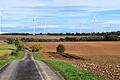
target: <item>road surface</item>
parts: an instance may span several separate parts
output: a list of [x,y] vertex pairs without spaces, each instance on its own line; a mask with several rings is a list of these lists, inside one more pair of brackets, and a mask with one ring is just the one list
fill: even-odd
[[9,64],[8,67],[3,70],[0,74],[0,80],[65,80],[60,76],[62,75],[60,75],[55,71],[51,69],[48,65],[41,61],[35,61],[32,56],[29,52],[26,52],[26,54],[24,58],[24,59],[18,61],[14,61]]

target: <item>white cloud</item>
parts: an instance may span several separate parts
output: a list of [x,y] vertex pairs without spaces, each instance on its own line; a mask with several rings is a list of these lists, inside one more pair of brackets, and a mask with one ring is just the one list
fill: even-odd
[[[1,0],[0,3],[0,8],[4,10],[2,10],[2,15],[4,23],[5,24],[3,24],[5,28],[14,28],[21,27],[19,28],[27,27],[32,28],[32,19],[33,17],[37,17],[40,18],[36,20],[37,22],[37,28],[45,28],[43,27],[50,28],[58,28],[62,26],[69,26],[69,28],[74,28],[75,25],[76,29],[80,27],[77,25],[81,24],[83,26],[80,28],[89,28],[89,26],[93,26],[92,19],[93,21],[93,16],[100,16],[96,13],[102,14],[100,13],[104,13],[104,11],[111,11],[111,12],[107,13],[111,15],[110,19],[105,16],[103,16],[103,19],[98,21],[97,25],[99,26],[101,24],[120,24],[120,19],[117,19],[113,18],[112,20],[112,17],[117,16],[120,17],[119,14],[117,15],[113,13],[114,14],[110,14],[114,9],[115,10],[120,10],[120,4],[119,6],[120,0]],[[39,25],[44,24],[41,26]],[[63,27],[62,27],[63,29],[65,28]],[[48,25],[43,25],[46,24]]]

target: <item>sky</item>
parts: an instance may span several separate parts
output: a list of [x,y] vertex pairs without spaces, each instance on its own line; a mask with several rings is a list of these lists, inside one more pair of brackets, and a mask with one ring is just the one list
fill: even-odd
[[[20,32],[33,33],[34,31],[37,33],[45,33],[49,32],[56,33],[75,32],[98,32],[119,31],[120,29],[120,0],[0,0],[0,32],[3,33],[11,32],[16,33]],[[36,28],[35,30],[33,29]]]

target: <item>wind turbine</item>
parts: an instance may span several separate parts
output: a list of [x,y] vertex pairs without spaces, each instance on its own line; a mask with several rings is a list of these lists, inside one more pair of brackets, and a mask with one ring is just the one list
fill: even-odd
[[45,22],[43,26],[44,26],[44,34],[46,34],[46,28],[48,25],[47,24],[47,20],[45,20]]
[[1,8],[0,13],[0,20],[1,18],[0,22],[1,26],[0,24],[0,34],[2,34],[2,14],[3,8]]
[[36,27],[35,18],[33,18],[33,33],[34,37],[36,33]]
[[94,33],[95,31],[97,34],[96,27],[96,17],[94,15],[93,20],[93,25],[95,29]]
[[[83,33],[81,31],[81,28],[79,30],[79,33]],[[80,27],[82,27],[82,23],[78,24],[80,25]]]
[[111,31],[112,24],[109,24],[109,27],[111,29],[109,29],[111,33],[112,29]]
[[46,23],[42,26],[44,26],[44,33],[45,35]]

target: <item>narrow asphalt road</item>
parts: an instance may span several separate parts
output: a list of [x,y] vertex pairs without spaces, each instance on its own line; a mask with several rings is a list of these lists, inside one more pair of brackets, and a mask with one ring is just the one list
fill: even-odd
[[5,70],[1,73],[0,74],[0,80],[63,80],[63,78],[61,78],[61,76],[57,74],[57,72],[53,70],[47,65],[43,62],[41,61],[35,61],[32,56],[29,52],[26,52],[26,54],[23,60],[18,61],[14,61],[10,63],[8,67],[4,69]]
[[16,80],[42,80],[41,76],[40,76],[38,71],[33,60],[32,61],[30,53],[28,53],[25,59],[25,60],[19,62],[18,67],[17,75],[16,76]]

